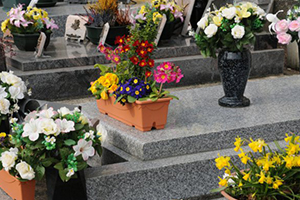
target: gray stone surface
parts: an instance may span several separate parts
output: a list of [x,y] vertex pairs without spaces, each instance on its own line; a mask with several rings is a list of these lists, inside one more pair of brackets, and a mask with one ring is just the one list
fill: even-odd
[[[36,59],[33,55],[33,52],[20,51],[15,48],[16,55],[12,57],[8,54],[6,59],[9,66],[19,69],[23,71],[28,71],[50,69],[84,66],[91,65],[98,63],[102,64],[109,63],[105,58],[105,56],[97,51],[97,46],[87,41],[87,40],[82,43],[78,43],[73,41],[66,41],[62,36],[57,38],[52,38],[49,46],[45,52],[44,50],[44,57]],[[161,58],[178,57],[194,55],[200,55],[198,48],[191,38],[174,37],[172,40],[162,42],[159,47],[155,52],[153,58],[157,59]]]
[[247,86],[245,95],[251,100],[251,107],[234,109],[220,107],[217,102],[218,98],[222,97],[223,93],[221,86],[217,86],[177,91],[172,93],[180,98],[180,101],[173,100],[170,105],[168,119],[165,129],[161,130],[155,130],[148,132],[141,132],[107,116],[98,113],[95,101],[83,105],[83,109],[89,109],[89,117],[98,118],[108,131],[107,141],[114,146],[123,150],[128,153],[137,157],[142,160],[149,160],[173,156],[182,155],[228,148],[233,146],[233,141],[236,136],[257,138],[262,137],[269,141],[278,140],[284,138],[286,132],[299,132],[300,128],[299,118],[300,108],[298,101],[300,94],[300,82],[299,75],[293,76],[249,81]]

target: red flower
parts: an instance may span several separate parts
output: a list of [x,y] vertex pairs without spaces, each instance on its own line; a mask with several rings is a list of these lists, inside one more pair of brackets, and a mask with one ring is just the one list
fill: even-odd
[[127,45],[123,47],[122,51],[126,52],[130,50],[130,49],[129,45]]
[[147,64],[146,59],[145,61],[144,59],[140,61],[139,66],[141,67],[145,67]]
[[136,40],[133,44],[134,47],[141,45],[140,44],[138,40]]
[[146,70],[145,75],[147,78],[151,76],[152,74],[152,72],[151,71],[147,71]]
[[119,36],[116,37],[115,44],[119,44],[120,45],[124,44],[125,40],[124,37],[125,39],[125,35],[121,37]]
[[126,37],[126,41],[129,42],[131,40],[132,36],[128,35]]
[[143,48],[139,48],[137,51],[138,55],[142,56],[140,57],[145,57],[146,56],[148,52]]
[[106,47],[101,43],[100,45],[99,43],[98,49],[101,53],[105,53],[105,51]]
[[153,44],[150,44],[147,48],[147,52],[151,53],[154,49]]
[[149,42],[147,41],[142,41],[140,44],[141,47],[147,47],[149,44]]
[[154,60],[153,59],[149,59],[148,61],[148,65],[151,67],[155,66],[154,65]]
[[134,56],[130,58],[131,62],[135,65],[137,65],[139,61],[138,57]]

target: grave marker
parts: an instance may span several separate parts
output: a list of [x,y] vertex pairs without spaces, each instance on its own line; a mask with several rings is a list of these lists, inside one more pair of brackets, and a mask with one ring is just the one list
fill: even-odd
[[103,28],[102,33],[101,31],[100,37],[99,44],[103,44],[104,45],[109,31],[110,27],[109,23],[106,23]]
[[38,43],[36,48],[35,57],[38,58],[42,56],[45,44],[45,43],[47,36],[46,37],[45,33],[41,32],[40,35],[39,40],[38,38]]
[[163,17],[160,22],[158,27],[158,31],[157,36],[154,42],[157,46],[159,41],[164,28],[167,21],[167,18],[165,14],[164,13]]
[[182,35],[186,35],[188,30],[188,28],[190,21],[192,12],[194,7],[195,1],[196,0],[176,0],[176,3],[181,6],[183,6],[187,5],[186,9],[184,11],[184,16],[186,16],[184,22],[183,28],[181,33]]
[[87,17],[78,16],[74,15],[69,15],[67,19],[66,25],[65,38],[66,40],[69,39],[75,40],[79,42],[85,39],[86,32],[86,28],[84,25],[87,21]]

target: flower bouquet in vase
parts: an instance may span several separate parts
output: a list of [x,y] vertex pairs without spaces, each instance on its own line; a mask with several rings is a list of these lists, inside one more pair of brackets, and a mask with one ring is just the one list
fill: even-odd
[[24,8],[22,4],[20,4],[16,7],[11,9],[8,13],[8,18],[2,22],[1,27],[2,32],[6,35],[12,34],[14,38],[14,42],[18,49],[28,51],[34,51],[38,43],[38,39],[41,32],[45,33],[47,37],[44,48],[48,46],[50,41],[50,37],[53,29],[58,29],[58,27],[55,23],[54,20],[49,18],[48,14],[45,10],[34,7],[30,7]]
[[[236,152],[240,152],[238,155],[240,161],[233,160],[229,157],[220,155],[215,159],[216,167],[220,170],[225,169],[225,173],[223,177],[219,177],[219,188],[211,191],[214,192],[222,191],[222,195],[231,200],[241,199],[262,200],[281,199],[279,200],[300,199],[300,190],[298,186],[300,179],[300,158],[299,151],[300,137],[293,134],[287,135],[285,139],[286,145],[282,148],[278,142],[274,142],[277,147],[277,150],[272,150],[268,144],[267,145],[263,139],[254,140],[252,139],[248,140],[237,137],[234,143]],[[242,146],[247,144],[251,151],[246,151]]]
[[22,124],[12,123],[13,132],[11,136],[11,142],[15,147],[23,149],[22,158],[27,158],[32,163],[36,163],[32,166],[39,178],[46,174],[47,190],[48,199],[67,199],[74,198],[86,200],[85,180],[83,170],[88,167],[87,161],[97,153],[101,156],[101,135],[96,132],[89,124],[89,120],[77,109],[70,111],[67,107],[63,107],[56,111],[51,108],[38,111],[34,111],[28,114]]
[[141,131],[149,131],[153,128],[159,129],[163,129],[167,120],[168,108],[171,98],[178,98],[173,96],[167,91],[163,90],[163,84],[167,82],[169,83],[174,82],[178,83],[183,76],[179,67],[172,63],[167,62],[160,64],[154,72],[151,71],[155,64],[152,56],[155,46],[153,42],[156,36],[157,30],[157,26],[156,21],[153,21],[153,15],[149,15],[147,22],[143,27],[137,25],[131,31],[131,35],[127,37],[123,36],[116,39],[116,43],[119,46],[114,50],[101,44],[99,46],[99,51],[105,55],[107,59],[112,61],[112,66],[96,65],[101,71],[99,79],[93,82],[89,89],[96,98],[99,111],[112,117]]
[[212,57],[216,58],[216,51],[219,49],[223,49],[219,52],[218,59],[218,65],[225,96],[219,100],[219,105],[227,107],[244,107],[250,105],[250,100],[243,96],[251,68],[251,54],[246,47],[248,45],[253,45],[255,42],[255,33],[261,31],[264,24],[265,11],[254,3],[246,2],[242,2],[234,5],[228,4],[218,10],[211,11],[205,15],[198,23],[198,28],[195,35],[196,42],[202,55],[206,57]]

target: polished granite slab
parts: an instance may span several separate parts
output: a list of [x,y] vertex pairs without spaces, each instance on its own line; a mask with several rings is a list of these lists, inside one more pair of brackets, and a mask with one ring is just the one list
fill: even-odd
[[[7,62],[10,67],[16,68],[25,71],[41,70],[50,69],[66,68],[71,67],[86,66],[93,65],[97,63],[104,64],[109,63],[105,58],[105,56],[97,51],[97,46],[86,40],[80,43],[73,41],[66,40],[62,37],[58,37],[56,38],[51,38],[51,42],[46,51],[44,51],[44,56],[40,58],[35,58],[32,52],[20,51],[15,47],[15,51],[16,55],[12,57],[7,53]],[[171,40],[163,41],[159,44],[159,48],[155,51],[154,58],[157,59],[175,57],[187,56],[194,55],[199,55],[199,51],[192,38],[179,37],[175,37]]]

